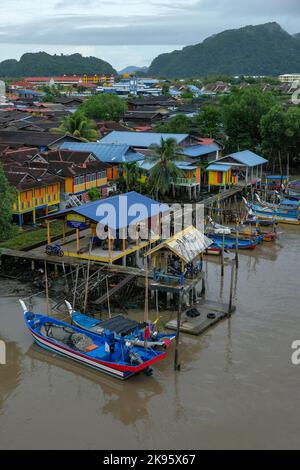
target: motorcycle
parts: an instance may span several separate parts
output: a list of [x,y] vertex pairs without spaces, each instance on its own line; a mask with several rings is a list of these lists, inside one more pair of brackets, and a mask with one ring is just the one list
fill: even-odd
[[46,254],[49,256],[58,256],[63,257],[64,255],[64,253],[60,245],[58,244],[54,244],[56,245],[47,245],[46,248]]

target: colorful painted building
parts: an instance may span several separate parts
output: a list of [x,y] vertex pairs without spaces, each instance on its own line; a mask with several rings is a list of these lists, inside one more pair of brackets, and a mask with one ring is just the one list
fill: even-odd
[[60,204],[61,178],[57,176],[52,175],[46,170],[35,171],[31,170],[26,171],[19,169],[10,169],[4,173],[11,184],[16,190],[16,200],[13,206],[13,221],[21,227],[24,225],[35,225],[38,219],[42,217],[57,211],[60,209]]
[[208,184],[209,188],[212,187],[230,186],[236,183],[236,177],[232,173],[232,168],[230,165],[220,164],[212,164],[207,167],[208,179]]

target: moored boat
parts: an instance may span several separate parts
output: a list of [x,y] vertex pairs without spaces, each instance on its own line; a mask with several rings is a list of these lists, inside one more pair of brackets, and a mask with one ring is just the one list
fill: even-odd
[[20,300],[23,310],[25,323],[31,334],[35,342],[41,347],[90,367],[98,371],[123,380],[133,376],[143,371],[148,375],[152,375],[152,371],[151,366],[166,357],[166,352],[157,351],[133,345],[124,338],[115,338],[115,334],[110,331],[104,330],[102,335],[91,333],[51,317],[32,313],[28,310],[24,302]]
[[155,325],[150,323],[141,325],[137,322],[124,317],[123,315],[117,315],[107,320],[102,321],[74,310],[69,302],[65,301],[66,304],[73,324],[74,324],[82,329],[98,335],[102,335],[104,331],[110,331],[114,333],[117,338],[123,338],[134,346],[138,346],[144,348],[161,348],[166,349],[170,347],[171,341],[175,339],[177,335],[171,334],[161,333],[155,330]]

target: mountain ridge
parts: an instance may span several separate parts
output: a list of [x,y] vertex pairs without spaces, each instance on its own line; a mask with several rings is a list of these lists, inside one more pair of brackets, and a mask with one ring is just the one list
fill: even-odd
[[237,29],[230,29],[206,38],[203,42],[193,45],[187,46],[182,49],[160,55],[153,60],[149,69],[149,75],[177,78],[185,78],[195,76],[204,76],[217,74],[238,75],[279,75],[283,73],[291,73],[296,69],[300,69],[300,35],[291,35],[287,32],[276,22],[272,22],[261,25],[250,25]]
[[19,60],[11,59],[0,62],[0,76],[4,78],[9,77],[13,78],[17,77],[63,75],[74,74],[78,75],[89,74],[117,74],[116,70],[107,62],[95,57],[84,57],[80,54],[77,53],[69,55],[51,55],[45,52],[40,52],[36,53],[25,53]]

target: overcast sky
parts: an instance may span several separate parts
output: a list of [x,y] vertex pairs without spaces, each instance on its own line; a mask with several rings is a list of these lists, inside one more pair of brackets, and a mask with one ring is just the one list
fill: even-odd
[[0,27],[0,60],[11,58],[19,58],[25,52],[45,51],[51,53],[68,53],[79,52],[85,55],[94,55],[110,62],[115,68],[119,69],[127,65],[149,65],[152,59],[161,53],[178,49],[186,45],[198,43],[209,36],[227,29],[272,21],[276,21],[290,33],[300,33],[300,0],[86,0],[44,0],[39,2],[35,0],[6,0],[1,2]]

